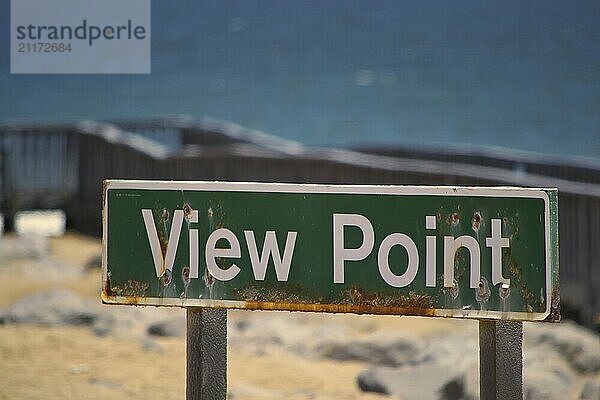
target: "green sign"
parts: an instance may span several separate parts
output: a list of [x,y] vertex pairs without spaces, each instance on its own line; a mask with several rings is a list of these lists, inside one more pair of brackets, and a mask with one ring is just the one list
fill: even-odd
[[109,180],[105,182],[103,229],[104,241],[102,298],[105,303],[124,304],[341,312],[526,320],[558,320],[558,241],[557,190],[549,189],[400,186],[354,186],[242,183]]

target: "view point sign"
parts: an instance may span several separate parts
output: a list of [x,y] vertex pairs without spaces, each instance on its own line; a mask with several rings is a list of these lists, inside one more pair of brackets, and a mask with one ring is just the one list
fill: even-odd
[[156,181],[111,181],[104,182],[104,213],[103,302],[125,304],[365,313],[525,320],[556,320],[558,291],[557,191],[549,189],[396,186],[358,186]]

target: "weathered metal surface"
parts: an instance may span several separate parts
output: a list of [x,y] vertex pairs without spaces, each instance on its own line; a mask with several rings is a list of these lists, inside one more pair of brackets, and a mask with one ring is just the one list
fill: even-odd
[[522,354],[523,332],[523,323],[513,321],[494,321],[487,320],[479,322],[480,372],[480,400],[494,400],[498,399],[509,400],[523,400],[523,358]]
[[[558,272],[557,191],[548,189],[373,186],[346,186],[146,181],[106,181],[104,193],[104,266],[103,299],[104,303],[337,312],[528,320],[554,320],[558,318]],[[231,249],[233,257],[215,257],[215,265],[209,267],[205,249],[211,234],[227,229],[231,234],[228,240],[219,239],[209,251]],[[350,222],[336,225],[334,216],[361,216],[366,225]],[[270,230],[279,254],[262,249]],[[260,273],[262,257],[269,257],[265,272]],[[357,249],[365,246],[365,254],[357,255]],[[280,261],[278,269],[274,264],[274,253]],[[368,243],[369,229],[373,231],[372,243]],[[499,268],[492,267],[494,257]]]
[[225,400],[227,393],[227,311],[218,309],[187,308],[186,350],[186,400]]

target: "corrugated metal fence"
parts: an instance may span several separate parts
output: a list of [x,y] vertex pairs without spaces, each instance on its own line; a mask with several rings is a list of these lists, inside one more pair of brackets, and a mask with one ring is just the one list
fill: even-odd
[[600,163],[588,160],[556,158],[529,153],[479,148],[404,148],[391,150],[367,149],[360,151],[306,148],[299,144],[225,122],[212,120],[195,121],[180,118],[156,120],[99,122],[84,121],[71,124],[34,124],[0,125],[0,211],[9,218],[19,209],[60,207],[65,210],[70,227],[86,233],[99,234],[101,225],[101,204],[102,180],[107,178],[168,179],[324,183],[383,184],[478,185],[510,185],[540,187],[558,187],[560,208],[560,235],[561,291],[565,300],[582,311],[581,319],[589,323],[600,314],[600,239]]

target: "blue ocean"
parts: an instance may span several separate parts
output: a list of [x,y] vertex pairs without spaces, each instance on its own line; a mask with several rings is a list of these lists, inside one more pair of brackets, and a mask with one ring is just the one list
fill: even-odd
[[543,2],[525,1],[483,2],[479,1],[319,0],[152,0],[152,74],[143,75],[10,75],[9,45],[10,1],[0,0],[0,121],[59,121],[79,119],[106,120],[184,115],[222,119],[314,146],[469,144],[496,146],[571,156],[600,157],[600,1]]

